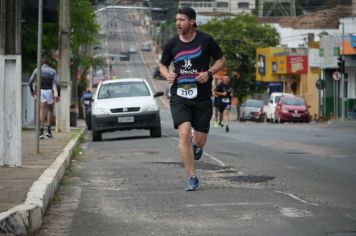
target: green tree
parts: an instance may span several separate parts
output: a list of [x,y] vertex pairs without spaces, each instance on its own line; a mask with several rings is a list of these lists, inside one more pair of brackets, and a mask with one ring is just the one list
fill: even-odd
[[[266,89],[265,87],[257,86],[255,78],[256,50],[257,48],[275,46],[279,43],[279,35],[275,28],[266,24],[259,24],[255,16],[248,14],[243,14],[233,18],[213,19],[201,27],[200,28],[207,33],[213,36],[222,49],[227,61],[227,67],[230,75],[233,80],[234,88],[234,94],[238,99],[240,103],[249,96]],[[239,120],[239,104],[238,107],[238,118]]]

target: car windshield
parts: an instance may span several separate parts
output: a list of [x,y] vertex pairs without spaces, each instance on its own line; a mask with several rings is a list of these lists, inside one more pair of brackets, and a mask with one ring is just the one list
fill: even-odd
[[283,98],[282,104],[286,105],[299,106],[304,106],[305,104],[303,100],[302,99],[290,98],[285,98],[284,100]]
[[247,100],[246,102],[246,106],[251,107],[261,107],[263,103],[261,102],[263,101],[255,100]]
[[150,96],[150,93],[145,83],[143,82],[119,82],[115,83],[110,83],[102,84],[98,93],[98,99],[116,98],[131,97],[146,96]]

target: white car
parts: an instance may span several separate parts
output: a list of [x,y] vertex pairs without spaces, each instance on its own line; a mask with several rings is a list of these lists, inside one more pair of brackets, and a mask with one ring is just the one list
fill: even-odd
[[281,97],[285,95],[289,95],[293,96],[293,95],[285,93],[277,92],[273,92],[275,93],[271,93],[268,103],[268,105],[263,108],[265,109],[263,109],[266,115],[266,121],[269,121],[273,123],[276,123],[276,119],[275,114],[276,105],[279,101]]
[[132,45],[130,46],[128,51],[130,52],[128,53],[135,54],[137,52],[136,47],[135,45]]
[[100,83],[92,100],[91,111],[91,115],[92,141],[102,141],[102,132],[110,132],[120,130],[143,129],[149,129],[151,137],[161,137],[161,128],[159,107],[155,98],[163,95],[163,92],[157,92],[154,94],[147,81],[141,78],[125,78],[127,79],[112,80],[104,81]]
[[142,46],[141,50],[144,51],[151,51],[152,50],[152,46],[150,42],[144,42],[142,45]]

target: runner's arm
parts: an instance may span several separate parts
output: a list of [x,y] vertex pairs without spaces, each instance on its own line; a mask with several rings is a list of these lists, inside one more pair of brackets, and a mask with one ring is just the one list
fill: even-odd
[[34,96],[35,92],[33,86],[33,82],[34,82],[36,77],[37,69],[35,69],[32,74],[29,80],[29,86],[31,93],[32,96]]
[[54,95],[55,101],[58,102],[59,100],[59,82],[58,75],[59,74],[55,73],[52,84],[52,88]]
[[222,57],[218,59],[214,62],[213,66],[208,69],[209,70],[201,73],[200,74],[200,75],[196,77],[197,81],[200,83],[206,83],[209,79],[208,71],[213,72],[212,73],[213,75],[223,68],[226,62],[226,60],[224,56],[222,56]]
[[223,55],[220,59],[216,60],[212,67],[208,70],[208,71],[212,72],[213,76],[215,74],[222,69],[223,69],[224,66],[226,62],[226,60],[224,56]]
[[175,80],[177,75],[173,72],[170,72],[168,66],[165,65],[161,63],[160,66],[160,71],[162,75],[170,84],[174,83]]

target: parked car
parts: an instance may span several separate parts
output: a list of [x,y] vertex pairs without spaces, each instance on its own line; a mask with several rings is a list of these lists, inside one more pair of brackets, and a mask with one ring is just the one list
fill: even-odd
[[130,52],[128,53],[135,54],[137,52],[136,47],[135,45],[132,45],[130,46],[128,51]]
[[108,79],[103,69],[97,69],[94,73],[92,77],[92,87],[95,88],[98,86],[101,81],[104,81]]
[[151,43],[149,42],[144,42],[142,45],[141,50],[144,51],[151,51],[152,49]]
[[275,118],[278,123],[281,123],[287,121],[292,121],[309,122],[310,120],[310,115],[308,109],[311,106],[307,106],[305,101],[304,98],[295,96],[287,95],[283,95],[277,104],[275,112]]
[[130,59],[130,52],[126,51],[122,51],[121,53],[120,51],[119,58],[120,56],[120,61],[129,61]]
[[275,92],[273,93],[271,93],[268,104],[265,107],[264,105],[264,109],[263,109],[266,115],[266,121],[275,122],[275,111],[276,105],[279,101],[281,97],[282,96],[286,94],[287,93]]
[[125,78],[127,79],[114,80],[110,80],[100,83],[92,100],[91,115],[92,141],[102,141],[102,132],[110,132],[120,130],[143,129],[149,129],[151,137],[161,137],[161,125],[159,108],[155,98],[163,95],[163,92],[159,92],[153,93],[147,81],[141,78]]
[[250,120],[259,121],[261,122],[264,121],[266,113],[263,111],[263,101],[254,99],[247,99],[241,106],[241,110],[240,121]]

